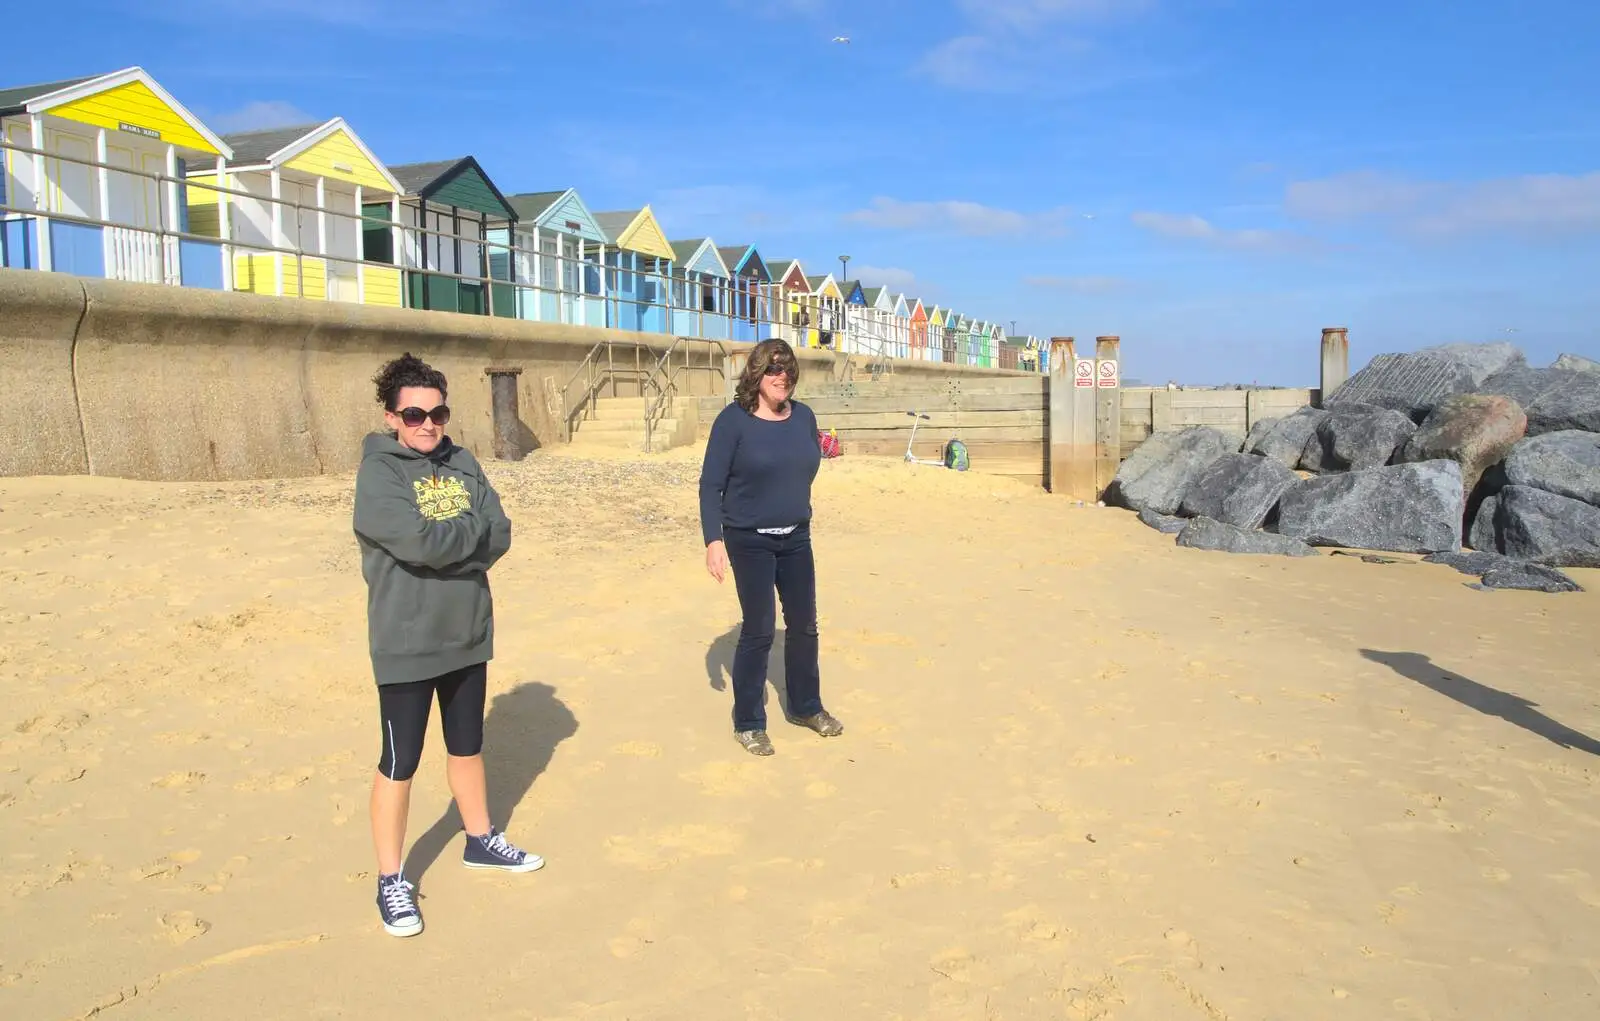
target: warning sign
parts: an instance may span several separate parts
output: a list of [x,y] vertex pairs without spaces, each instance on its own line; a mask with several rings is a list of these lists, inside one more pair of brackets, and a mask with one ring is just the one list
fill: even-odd
[[1086,359],[1080,359],[1075,362],[1074,370],[1075,378],[1075,386],[1079,388],[1092,388],[1094,384],[1094,361]]
[[1100,360],[1098,364],[1098,385],[1103,388],[1114,388],[1119,385],[1118,364],[1116,360]]

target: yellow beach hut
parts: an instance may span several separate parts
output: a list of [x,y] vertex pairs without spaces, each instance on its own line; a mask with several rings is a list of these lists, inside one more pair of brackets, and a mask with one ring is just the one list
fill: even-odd
[[189,213],[195,232],[228,240],[232,247],[232,289],[247,292],[399,307],[401,299],[399,270],[362,264],[365,259],[387,261],[393,230],[378,226],[380,252],[373,253],[372,224],[363,219],[363,211],[376,209],[380,220],[387,221],[400,184],[341,117],[321,123],[227,135],[223,137],[234,153],[222,168],[221,183],[227,188],[248,193],[247,197],[203,187],[220,181],[217,169],[190,172]]
[[3,145],[4,173],[0,175],[0,265],[130,281],[220,288],[224,286],[225,268],[219,244],[179,239],[188,225],[180,184],[189,166],[218,163],[233,154],[227,144],[138,66],[100,75],[0,90],[0,141]]

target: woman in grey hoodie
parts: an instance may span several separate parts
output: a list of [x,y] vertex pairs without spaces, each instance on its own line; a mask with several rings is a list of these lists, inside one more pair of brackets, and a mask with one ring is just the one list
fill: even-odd
[[421,756],[432,701],[437,697],[447,755],[447,778],[467,835],[463,861],[466,866],[528,873],[543,866],[543,858],[512,846],[489,820],[482,750],[487,664],[493,657],[494,621],[487,571],[510,549],[511,524],[478,461],[443,432],[450,416],[445,375],[408,353],[384,366],[374,380],[389,430],[367,436],[356,480],[353,519],[368,590],[368,638],[379,698],[382,750],[371,796],[372,831],[379,869],[377,904],[385,930],[398,937],[418,934],[423,927],[410,884],[403,875],[402,857],[412,778]]

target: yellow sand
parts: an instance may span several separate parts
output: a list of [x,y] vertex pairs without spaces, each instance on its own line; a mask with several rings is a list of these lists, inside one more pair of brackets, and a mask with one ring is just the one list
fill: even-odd
[[519,466],[491,465],[517,525],[514,550],[495,573],[500,653],[492,669],[488,748],[496,821],[550,864],[527,877],[465,871],[432,728],[411,818],[427,931],[403,942],[378,928],[365,800],[378,742],[346,478],[209,486],[43,478],[0,483],[0,1018],[274,1018],[933,1019],[1579,1018],[1600,1011],[1600,839],[1599,736],[1600,572],[1572,572],[1592,591],[1568,596],[1475,591],[1441,565],[1240,557],[1181,550],[1122,511],[1079,507],[1019,483],[853,456],[826,464],[816,491],[824,696],[848,731],[831,741],[783,723],[771,698],[775,758],[754,759],[732,741],[724,670],[739,617],[734,592],[703,574],[692,486],[697,449],[656,459],[660,493],[628,481],[635,464],[541,453]]

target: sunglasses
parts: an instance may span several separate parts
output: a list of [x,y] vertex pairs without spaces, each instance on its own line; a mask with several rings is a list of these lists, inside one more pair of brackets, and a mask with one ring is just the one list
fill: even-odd
[[428,412],[416,407],[407,407],[397,413],[405,425],[412,428],[418,427],[426,420],[431,419],[434,424],[443,426],[448,422],[450,417],[450,410],[448,406],[441,404]]
[[790,372],[789,366],[776,362],[772,362],[765,368],[764,375],[771,377],[786,375]]

